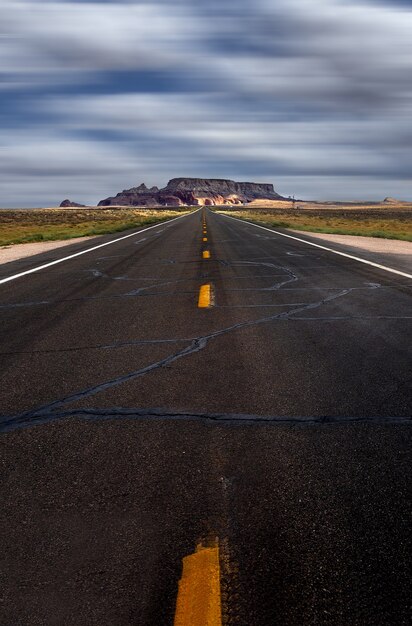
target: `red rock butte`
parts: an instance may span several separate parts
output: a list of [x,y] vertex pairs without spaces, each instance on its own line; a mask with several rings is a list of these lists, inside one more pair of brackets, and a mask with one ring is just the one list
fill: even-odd
[[285,199],[275,192],[272,184],[268,184],[248,182],[238,182],[226,179],[178,178],[174,178],[169,181],[165,188],[159,189],[157,187],[147,188],[144,183],[136,187],[119,192],[116,196],[109,197],[99,202],[98,206],[175,206],[188,205],[192,206],[213,205],[239,205],[258,199]]

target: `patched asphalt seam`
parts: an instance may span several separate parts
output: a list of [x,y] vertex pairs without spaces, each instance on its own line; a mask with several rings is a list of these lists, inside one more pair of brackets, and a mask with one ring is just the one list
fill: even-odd
[[89,421],[148,419],[163,420],[202,421],[238,425],[252,423],[279,425],[285,424],[296,425],[321,425],[349,423],[386,423],[390,424],[403,423],[408,424],[412,422],[412,416],[383,416],[299,416],[282,416],[227,413],[197,413],[174,411],[168,411],[164,409],[148,408],[144,409],[134,408],[110,407],[112,408],[99,408],[75,409],[47,414],[37,414],[30,417],[25,416],[17,417],[6,417],[0,418],[0,432],[8,432],[14,430],[71,418],[78,418]]

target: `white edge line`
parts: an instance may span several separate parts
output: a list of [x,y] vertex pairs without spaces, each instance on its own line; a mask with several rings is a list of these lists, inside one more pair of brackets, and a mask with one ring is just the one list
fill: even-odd
[[348,258],[376,268],[408,278],[412,280],[412,275],[371,261],[346,253],[312,242],[306,240],[295,236],[284,233],[241,219],[220,213],[218,215],[251,225],[255,227],[263,229],[280,236],[292,239],[323,250]]
[[[93,251],[120,241],[140,234],[153,228],[169,224],[174,221],[188,216],[200,210],[200,208],[187,214],[156,224],[121,237],[98,245],[50,262],[10,276],[2,279],[0,279],[0,284],[3,284],[21,277],[41,270]],[[76,243],[74,238],[73,244]]]

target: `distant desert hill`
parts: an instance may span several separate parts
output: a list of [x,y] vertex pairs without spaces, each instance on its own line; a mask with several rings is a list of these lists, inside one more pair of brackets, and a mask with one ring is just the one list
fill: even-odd
[[114,196],[100,201],[98,206],[172,206],[189,205],[194,206],[211,205],[241,205],[257,199],[282,200],[282,196],[275,192],[272,184],[265,184],[249,182],[238,182],[226,179],[178,178],[173,178],[162,190],[156,187],[148,188],[143,184],[123,191]]
[[62,201],[60,205],[60,208],[85,208],[86,205],[80,204],[72,201],[68,199],[66,199]]
[[386,204],[397,204],[395,205],[402,204],[408,204],[405,202],[392,197],[386,197],[383,202]]

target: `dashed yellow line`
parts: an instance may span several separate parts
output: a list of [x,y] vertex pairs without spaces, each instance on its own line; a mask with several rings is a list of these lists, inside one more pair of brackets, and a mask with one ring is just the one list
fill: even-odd
[[205,284],[200,287],[199,295],[198,300],[198,308],[207,308],[211,306],[211,285],[209,284]]
[[219,547],[205,547],[199,545],[194,554],[184,557],[182,577],[179,582],[179,586],[174,623],[174,626],[222,626],[222,618],[220,583]]
[[[201,285],[200,289],[198,301],[198,308],[207,308],[212,306],[212,295],[211,288],[210,284]],[[202,242],[205,243],[208,241],[207,233],[206,222],[205,218],[203,216],[202,225]],[[210,250],[202,250],[202,258],[206,260],[206,259],[210,259]]]

